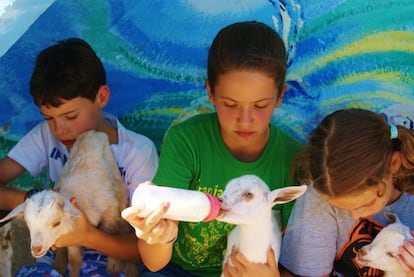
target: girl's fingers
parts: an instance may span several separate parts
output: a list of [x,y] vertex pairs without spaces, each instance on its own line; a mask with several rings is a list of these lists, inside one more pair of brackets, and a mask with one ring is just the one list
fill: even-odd
[[163,203],[155,210],[147,216],[145,221],[147,226],[151,226],[151,228],[155,226],[165,215],[168,210],[169,206],[169,203]]
[[235,266],[235,267],[240,268],[248,266],[250,263],[234,246],[232,250],[231,257],[232,261]]
[[121,213],[122,218],[123,218],[128,221],[133,220],[139,212],[141,210],[140,208],[135,206],[131,206],[124,209]]
[[404,271],[414,273],[414,240],[409,240],[411,241],[406,241],[403,246],[400,247],[400,253],[397,257],[398,260]]

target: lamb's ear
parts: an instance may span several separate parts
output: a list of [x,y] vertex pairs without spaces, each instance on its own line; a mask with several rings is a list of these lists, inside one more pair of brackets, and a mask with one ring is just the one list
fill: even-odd
[[299,197],[304,194],[307,189],[307,185],[302,185],[300,186],[291,186],[274,190],[270,192],[270,196],[274,205],[277,204],[281,204],[289,202]]
[[64,203],[63,204],[63,208],[64,212],[66,212],[72,215],[77,217],[81,216],[81,213],[74,207],[70,201],[71,200],[65,199]]
[[23,216],[25,207],[26,207],[26,202],[23,202],[15,208],[7,215],[1,219],[0,218],[0,223],[13,219],[13,218]]
[[387,219],[392,223],[400,223],[400,221],[397,215],[393,213],[389,212],[384,212],[384,215],[386,218]]

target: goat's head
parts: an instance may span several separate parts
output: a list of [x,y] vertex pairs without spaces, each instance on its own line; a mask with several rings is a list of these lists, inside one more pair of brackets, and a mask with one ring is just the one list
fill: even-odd
[[97,152],[102,151],[104,146],[108,144],[108,136],[103,132],[99,132],[92,129],[91,129],[80,134],[76,139],[76,141],[72,148],[71,147],[71,155],[74,156],[84,154],[82,153],[86,151],[83,149],[88,149],[88,153],[92,151],[96,151]]
[[231,180],[226,186],[224,193],[220,198],[221,204],[221,210],[220,215],[217,219],[228,223],[237,224],[245,224],[251,222],[253,218],[261,214],[266,214],[270,213],[273,206],[277,204],[282,204],[294,200],[303,194],[307,188],[305,185],[299,186],[294,186],[282,188],[270,191],[267,185],[258,177],[254,175],[245,175]]
[[399,221],[388,225],[381,230],[370,244],[363,246],[357,253],[357,259],[362,265],[386,271],[392,271],[400,267],[399,262],[395,259],[399,252],[399,248],[405,240],[413,238],[408,227],[401,224]]
[[76,216],[80,216],[80,214],[72,205],[70,201],[57,192],[44,190],[35,194],[14,209],[5,217],[0,220],[0,222],[6,221],[18,217],[23,216],[30,232],[31,244],[31,252],[33,257],[37,258],[45,255],[47,251],[55,242],[60,236],[70,231],[74,227],[72,226],[73,220],[69,217]]

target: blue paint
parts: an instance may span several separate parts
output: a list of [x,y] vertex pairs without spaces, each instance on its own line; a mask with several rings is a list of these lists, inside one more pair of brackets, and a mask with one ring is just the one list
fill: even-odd
[[[392,49],[367,53],[355,53],[323,64],[319,60],[373,34],[380,34],[390,31],[404,31],[411,35],[414,31],[412,16],[414,9],[414,2],[407,0],[391,1],[361,0],[273,0],[260,2],[255,0],[237,1],[200,1],[96,0],[74,1],[56,0],[0,58],[0,136],[18,139],[41,119],[28,93],[28,85],[34,59],[39,51],[58,40],[73,36],[79,36],[90,42],[104,62],[112,95],[107,110],[119,116],[129,128],[145,133],[159,144],[166,129],[174,118],[178,117],[177,111],[189,112],[208,105],[204,83],[206,76],[206,61],[209,44],[219,29],[232,22],[246,20],[260,20],[273,27],[284,37],[289,53],[287,82],[289,87],[282,105],[274,114],[274,122],[299,140],[304,142],[308,133],[326,113],[335,109],[356,106],[380,111],[401,101],[411,104],[414,100],[414,49]],[[360,80],[358,76],[369,76],[370,71],[377,74],[371,78]],[[340,83],[345,78],[348,83]]]

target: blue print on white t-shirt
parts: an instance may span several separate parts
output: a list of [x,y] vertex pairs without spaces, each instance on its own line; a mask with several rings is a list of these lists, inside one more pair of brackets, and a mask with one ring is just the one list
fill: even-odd
[[66,162],[67,162],[68,158],[66,154],[63,154],[60,150],[55,147],[54,147],[50,155],[50,157],[56,160],[61,159],[62,163],[63,166]]

